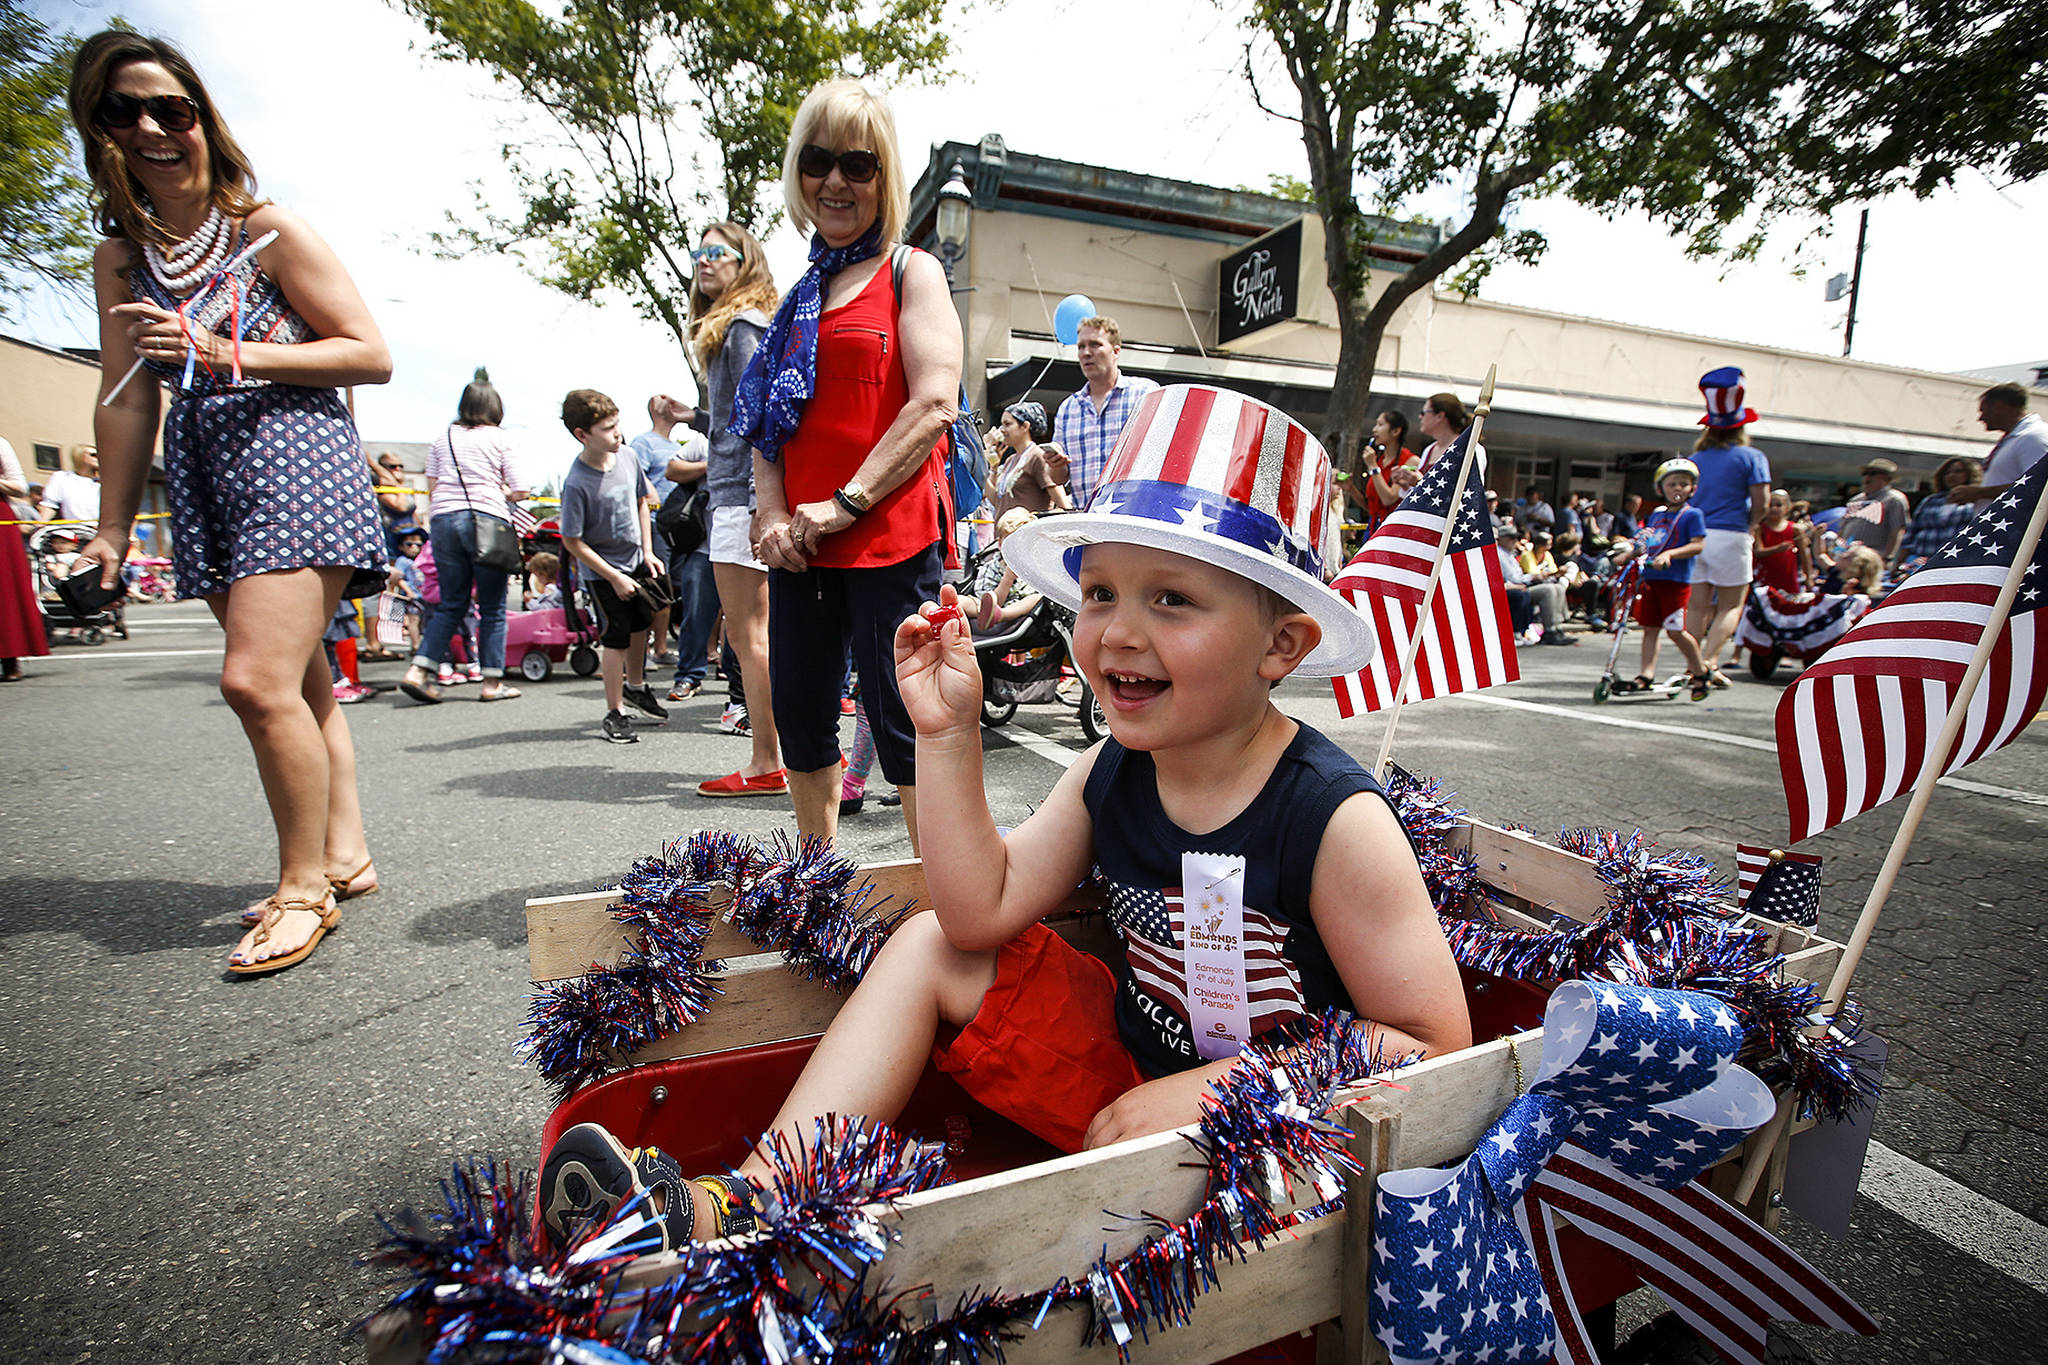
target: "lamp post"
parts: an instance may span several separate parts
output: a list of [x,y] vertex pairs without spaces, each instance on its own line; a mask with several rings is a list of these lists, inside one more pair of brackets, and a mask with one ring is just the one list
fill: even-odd
[[967,184],[963,165],[956,161],[947,182],[938,191],[936,210],[936,229],[939,253],[949,285],[953,284],[955,263],[964,256],[970,230],[972,194]]

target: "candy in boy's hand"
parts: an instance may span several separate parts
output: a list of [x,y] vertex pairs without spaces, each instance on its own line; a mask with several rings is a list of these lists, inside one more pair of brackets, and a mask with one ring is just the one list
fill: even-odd
[[946,623],[963,620],[963,613],[957,603],[938,606],[928,614],[927,618],[930,623],[935,639]]

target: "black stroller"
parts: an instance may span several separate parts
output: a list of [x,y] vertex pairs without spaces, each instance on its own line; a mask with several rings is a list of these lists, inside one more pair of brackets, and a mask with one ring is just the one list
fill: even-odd
[[[1065,679],[1072,654],[1073,613],[1043,597],[1027,615],[986,636],[977,635],[973,643],[984,683],[982,721],[992,728],[999,728],[1014,717],[1020,704],[1069,704],[1059,689]],[[1075,673],[1074,680],[1079,685],[1078,710],[1083,733],[1091,744],[1109,733],[1101,705],[1086,680]]]
[[60,523],[37,528],[28,537],[28,551],[37,579],[37,594],[47,638],[53,645],[61,632],[76,631],[83,643],[94,647],[105,643],[109,629],[124,639],[128,638],[123,600],[118,599],[90,613],[77,610],[59,592],[59,584],[72,573],[78,548],[92,533],[72,523]]
[[[1072,672],[1072,682],[1079,687],[1078,708],[1083,733],[1091,744],[1109,733],[1101,704],[1078,670],[1071,670],[1074,613],[1043,596],[1026,615],[986,633],[975,631],[974,646],[984,685],[981,713],[984,725],[997,729],[1013,719],[1020,705],[1070,704],[1060,689]],[[993,592],[1002,570],[1000,551],[992,545],[971,557],[962,587],[969,591]]]

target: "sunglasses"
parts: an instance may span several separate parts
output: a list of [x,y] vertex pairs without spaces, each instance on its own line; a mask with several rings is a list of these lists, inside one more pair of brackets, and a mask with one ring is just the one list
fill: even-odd
[[822,179],[827,176],[835,164],[848,182],[864,184],[874,179],[879,170],[879,159],[874,152],[865,150],[850,150],[835,154],[829,149],[817,144],[806,144],[798,154],[797,166],[800,173],[807,177]]
[[744,260],[742,251],[727,245],[716,243],[694,250],[690,254],[693,262],[716,264],[728,258],[737,262]]
[[193,128],[199,120],[201,107],[190,97],[171,95],[139,97],[110,91],[102,97],[95,112],[95,119],[101,126],[111,129],[127,129],[135,126],[145,111],[164,132],[182,132]]

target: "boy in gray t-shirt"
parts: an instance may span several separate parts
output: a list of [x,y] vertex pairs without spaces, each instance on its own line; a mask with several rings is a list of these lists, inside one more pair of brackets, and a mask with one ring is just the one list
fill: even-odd
[[561,493],[560,524],[564,548],[584,568],[602,629],[602,672],[607,705],[601,736],[613,744],[637,742],[623,711],[624,702],[660,721],[668,715],[644,680],[648,632],[655,613],[643,589],[652,577],[651,489],[637,461],[618,457],[623,444],[616,403],[594,390],[574,390],[563,400],[562,421],[583,447],[565,479]]

